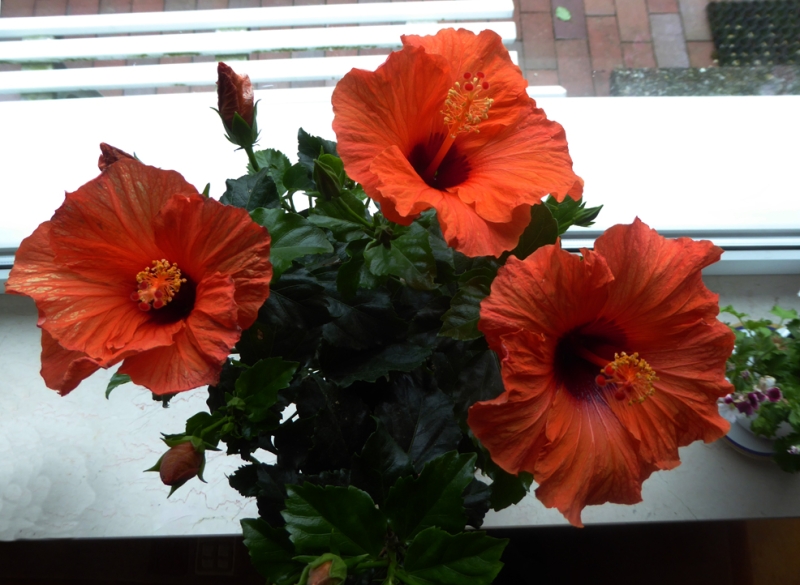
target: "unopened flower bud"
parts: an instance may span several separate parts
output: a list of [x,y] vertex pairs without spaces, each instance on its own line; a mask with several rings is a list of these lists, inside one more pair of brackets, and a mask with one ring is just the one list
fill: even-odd
[[734,402],[735,407],[742,413],[748,416],[752,415],[755,411],[754,407],[749,400],[745,400],[741,401]]
[[254,95],[249,76],[236,74],[227,64],[220,62],[218,66],[218,80],[217,84],[218,102],[218,109],[223,122],[228,130],[232,130],[234,118],[237,113],[249,126],[253,127],[254,113]]
[[315,560],[306,567],[299,581],[299,585],[341,585],[347,579],[347,567],[344,561],[336,555],[330,553],[326,553]]
[[179,486],[197,475],[203,465],[204,459],[204,454],[197,451],[191,441],[178,444],[165,453],[160,462],[160,476],[163,483],[169,486]]
[[728,394],[723,398],[723,402],[726,404],[733,404],[734,402],[734,398],[733,394]]

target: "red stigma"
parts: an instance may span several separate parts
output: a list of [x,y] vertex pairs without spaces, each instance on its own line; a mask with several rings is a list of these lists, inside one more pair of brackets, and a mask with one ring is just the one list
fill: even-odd
[[141,311],[146,312],[150,310],[151,308],[149,304],[145,302],[139,302],[138,307]]
[[476,73],[476,77],[480,79],[483,79],[485,77],[484,73],[479,71],[479,72]]
[[481,85],[484,90],[488,90],[489,88],[489,83],[487,82],[483,82]]
[[158,309],[162,308],[163,307],[165,303],[161,300],[155,300],[153,303],[153,308]]
[[467,72],[466,71],[463,75],[463,77],[465,80],[469,80],[472,76],[471,73]]
[[607,376],[611,376],[613,375],[615,371],[612,365],[610,364],[606,366],[605,365],[604,372]]
[[474,85],[473,84],[468,82],[464,85],[464,89],[467,91],[471,91],[474,89]]
[[608,381],[603,375],[599,375],[595,377],[595,382],[598,386],[603,387],[608,383]]

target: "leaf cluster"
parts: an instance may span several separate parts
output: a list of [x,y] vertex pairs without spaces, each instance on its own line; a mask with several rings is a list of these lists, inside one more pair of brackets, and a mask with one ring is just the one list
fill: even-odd
[[[498,561],[505,543],[465,527],[479,528],[488,509],[500,509],[520,501],[531,485],[530,475],[512,476],[495,465],[466,427],[467,410],[477,401],[492,399],[504,391],[498,359],[479,331],[480,306],[505,258],[469,258],[448,247],[432,209],[405,226],[392,223],[371,206],[362,188],[348,177],[333,143],[299,131],[298,164],[273,149],[254,152],[247,176],[229,182],[220,202],[245,209],[271,234],[271,260],[274,272],[269,295],[255,322],[241,337],[217,384],[209,388],[209,413],[196,414],[179,437],[200,439],[210,447],[222,442],[246,462],[228,480],[244,496],[257,498],[260,519],[243,521],[244,537],[256,566],[272,584],[295,585],[324,554],[335,555],[337,571],[347,571],[347,583],[457,584],[490,583],[503,565]],[[523,258],[556,239],[570,225],[588,225],[599,211],[571,201],[534,206],[530,225],[512,254]],[[297,211],[300,191],[308,198],[308,208]],[[486,481],[475,478],[481,470]]]
[[793,433],[788,436],[775,441],[775,460],[784,470],[794,472],[800,471],[800,454],[794,454],[789,451],[792,446],[800,446],[800,318],[796,310],[776,306],[770,311],[777,319],[749,319],[747,314],[739,312],[729,305],[720,310],[733,315],[740,321],[731,328],[736,336],[734,352],[728,361],[728,376],[738,393],[748,394],[758,389],[755,385],[759,379],[766,377],[775,378],[775,384],[781,391],[783,398],[776,402],[765,401],[759,406],[751,427],[756,434],[769,438],[774,438],[782,422],[791,425]]

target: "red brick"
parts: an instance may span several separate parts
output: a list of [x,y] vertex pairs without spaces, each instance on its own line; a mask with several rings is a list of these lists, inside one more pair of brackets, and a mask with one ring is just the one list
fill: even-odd
[[591,96],[595,94],[588,48],[586,40],[555,40],[560,84],[566,88],[569,96]]
[[372,49],[359,49],[357,53],[361,56],[368,55],[374,56],[379,55],[383,55],[387,56],[391,53],[391,49],[385,48],[376,48]]
[[616,13],[614,0],[584,0],[585,12],[586,16],[596,16],[613,15]]
[[100,0],[99,9],[99,14],[112,13],[125,13],[130,12],[132,3],[131,0]]
[[686,43],[691,67],[701,68],[708,67],[713,67],[718,65],[713,56],[715,49],[714,43],[709,41],[688,41]]
[[97,14],[99,11],[99,0],[68,0],[67,13],[69,15],[74,15]]
[[188,86],[172,86],[168,87],[161,87],[157,88],[155,93],[160,94],[190,93],[192,89]]
[[165,0],[165,4],[164,11],[172,11],[193,10],[197,9],[197,0]]
[[706,7],[710,0],[678,0],[680,12],[682,17],[684,33],[687,41],[708,41],[712,40],[711,33],[708,22],[706,12]]
[[523,34],[522,38],[523,44],[524,59],[521,63],[527,69],[556,69],[557,65],[554,35],[550,13],[522,13],[521,18]]
[[623,62],[625,67],[630,68],[655,68],[656,66],[652,43],[646,42],[625,43],[621,43],[623,55]]
[[334,50],[325,51],[325,57],[355,56],[358,55],[358,49],[338,49]]
[[648,10],[651,13],[678,13],[678,7],[677,0],[647,0]]
[[196,5],[196,10],[222,9],[228,9],[228,0],[197,0]]
[[111,67],[126,66],[126,61],[121,59],[119,60],[97,60],[93,62],[93,67]]
[[34,12],[34,0],[0,0],[0,17],[20,17],[33,16]]
[[611,70],[623,65],[620,38],[616,18],[611,16],[587,17],[588,38],[593,70]]
[[519,12],[551,12],[551,7],[550,0],[519,0]]
[[615,0],[616,10],[620,32],[621,41],[639,42],[651,40],[650,28],[646,3],[646,0]]
[[171,56],[169,57],[161,57],[159,60],[159,64],[184,64],[192,62],[192,56]]
[[34,16],[59,16],[67,14],[67,0],[36,0],[34,10]]
[[164,11],[164,0],[132,0],[132,12],[159,12]]
[[215,84],[210,86],[194,86],[190,87],[190,93],[216,92],[216,88]]
[[546,85],[559,85],[558,70],[528,70],[524,72],[529,85],[539,86]]
[[[585,39],[587,36],[585,16],[584,11],[583,0],[551,0],[551,5],[553,9],[553,22],[555,37],[557,39]],[[558,7],[566,8],[571,13],[571,18],[565,21],[556,17],[555,12]]]
[[610,82],[611,70],[596,71],[593,72],[593,77],[595,93],[596,97],[606,97],[610,95]]

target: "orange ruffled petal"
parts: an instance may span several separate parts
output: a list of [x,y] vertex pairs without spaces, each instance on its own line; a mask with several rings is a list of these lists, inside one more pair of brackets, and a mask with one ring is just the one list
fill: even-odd
[[[536,495],[545,505],[558,508],[572,524],[580,525],[583,506],[608,502],[632,504],[641,499],[641,483],[656,469],[670,469],[679,464],[678,448],[699,439],[709,442],[722,436],[729,426],[717,413],[716,400],[731,390],[724,377],[725,363],[733,348],[733,336],[727,327],[716,320],[717,296],[707,290],[699,277],[702,268],[719,258],[719,250],[708,242],[694,242],[687,239],[667,240],[637,220],[633,225],[613,227],[596,241],[595,252],[583,250],[583,260],[554,246],[542,247],[524,261],[512,259],[499,271],[489,296],[482,302],[480,326],[492,348],[501,355],[505,394],[492,401],[474,404],[469,413],[469,425],[499,465],[509,473],[531,472],[539,485]],[[599,373],[621,353],[640,355],[654,371],[653,393],[635,401]]]
[[[353,70],[337,85],[332,98],[339,152],[349,175],[363,185],[367,194],[378,202],[387,218],[406,225],[425,209],[435,208],[449,245],[470,256],[485,255],[497,256],[514,247],[530,220],[530,207],[549,194],[561,200],[568,195],[578,200],[582,192],[582,180],[573,173],[563,128],[548,118],[524,92],[527,84],[496,33],[484,31],[479,35],[463,30],[446,29],[431,37],[404,36],[404,48],[392,54],[376,72]],[[448,94],[455,82],[480,73],[486,81],[485,97],[493,100],[486,119],[478,124],[478,132],[457,133],[451,145],[443,111]]]

